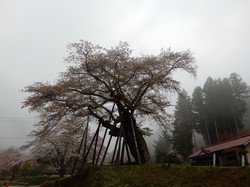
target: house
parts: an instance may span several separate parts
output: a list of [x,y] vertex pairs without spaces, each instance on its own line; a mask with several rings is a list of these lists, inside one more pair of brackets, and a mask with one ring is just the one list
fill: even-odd
[[215,165],[226,166],[242,166],[249,165],[250,161],[250,134],[242,136],[236,138],[205,147],[204,147],[190,155],[190,156],[187,158],[192,160],[192,164],[195,165],[210,165],[217,166]]

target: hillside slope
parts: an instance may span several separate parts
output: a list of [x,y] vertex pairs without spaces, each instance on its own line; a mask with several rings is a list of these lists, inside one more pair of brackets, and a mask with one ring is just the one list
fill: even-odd
[[[81,173],[77,175],[72,178],[68,178],[61,181],[56,182],[61,185],[59,186],[72,187],[115,187],[173,187],[171,186],[178,187],[212,187],[231,187],[250,186],[250,168],[217,167],[203,167],[181,166],[171,166],[170,168],[164,167],[163,169],[161,165],[145,165],[143,166],[117,166],[113,167],[109,166],[99,167],[89,167],[84,169]],[[53,186],[48,184],[46,186],[45,184],[41,187],[48,187]]]

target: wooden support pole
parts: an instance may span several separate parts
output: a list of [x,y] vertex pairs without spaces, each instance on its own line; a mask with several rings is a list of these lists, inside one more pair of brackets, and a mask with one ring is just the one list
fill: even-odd
[[105,131],[102,141],[99,151],[96,161],[95,165],[97,165],[101,154],[104,143],[108,129],[106,127]]
[[121,142],[122,138],[120,135],[119,139],[118,148],[115,162],[117,166],[120,162],[120,158],[121,146]]
[[124,162],[124,156],[125,146],[125,142],[123,137],[122,147],[121,158],[120,163],[123,164]]
[[112,158],[111,163],[111,165],[113,165],[115,156],[116,154],[117,147],[119,139],[119,135],[116,140],[115,146]]
[[131,163],[130,152],[128,146],[128,145],[125,141],[125,146],[127,154],[128,161],[129,165]]
[[89,115],[87,118],[87,125],[85,131],[85,133],[84,146],[83,153],[82,166],[85,164],[86,160],[87,156],[86,158],[87,143],[88,134],[89,122]]
[[96,136],[95,139],[96,137],[95,141],[94,150],[92,162],[92,165],[95,165],[96,154],[97,148],[98,143],[99,131],[101,125],[100,121],[96,132]]
[[[100,124],[100,122],[98,126],[98,127],[94,136],[88,149],[85,155],[84,156],[84,162],[86,162],[87,158],[89,153],[96,138],[97,137],[98,139],[97,132],[99,135],[98,131],[99,133]],[[92,162],[93,164],[93,161]]]
[[[80,144],[79,148],[77,152],[77,154],[80,154],[83,143],[85,137],[86,131],[89,129],[85,128],[82,138]],[[71,174],[72,175],[73,175],[77,164],[79,158],[77,157],[75,160]]]
[[108,142],[107,146],[105,150],[104,155],[101,162],[101,164],[102,166],[106,157],[107,152],[109,148],[112,138],[112,135],[111,135]]
[[[111,135],[106,148],[104,153],[103,158],[100,164],[101,165],[103,165],[107,152],[109,148],[112,137],[112,135]],[[105,139],[107,134],[108,128],[106,128],[103,139],[99,153],[98,157],[98,161],[102,150]],[[115,105],[115,102],[112,107],[111,113],[113,113]],[[111,120],[111,114],[108,121],[110,122]]]
[[138,159],[137,157],[138,161],[138,164],[141,165],[141,161],[140,154],[138,146],[137,138],[135,132],[135,123],[134,125],[132,117],[130,114],[130,121],[131,123],[133,136],[135,145],[136,152]]

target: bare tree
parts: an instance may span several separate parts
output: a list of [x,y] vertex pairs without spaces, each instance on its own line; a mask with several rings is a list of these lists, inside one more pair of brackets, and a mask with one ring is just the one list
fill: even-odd
[[189,51],[176,52],[162,50],[159,55],[144,55],[140,57],[134,57],[127,43],[121,43],[116,47],[109,49],[103,48],[85,41],[81,41],[76,43],[70,43],[68,46],[69,53],[65,61],[69,63],[67,71],[61,74],[60,78],[53,84],[40,82],[26,87],[24,91],[32,94],[24,101],[24,107],[29,107],[31,111],[36,111],[43,113],[45,129],[53,128],[56,123],[46,123],[49,121],[57,122],[61,117],[72,113],[77,116],[90,116],[99,120],[102,125],[110,130],[110,134],[114,136],[122,136],[129,147],[131,153],[137,163],[146,163],[150,161],[150,156],[143,136],[143,132],[139,126],[140,120],[146,117],[150,117],[161,125],[166,125],[166,113],[165,109],[169,106],[168,92],[180,92],[180,83],[172,77],[177,70],[183,70],[194,76],[196,75],[196,68],[194,59]]

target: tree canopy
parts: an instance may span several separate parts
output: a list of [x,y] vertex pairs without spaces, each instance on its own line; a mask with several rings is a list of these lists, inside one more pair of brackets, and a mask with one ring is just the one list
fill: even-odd
[[1,150],[0,153],[0,174],[1,178],[11,177],[9,178],[12,180],[13,180],[15,176],[16,175],[17,175],[19,171],[25,164],[30,158],[26,154],[22,153],[19,149],[12,147],[9,148],[4,150]]
[[[48,131],[41,131],[39,128],[32,131],[30,137],[33,139],[27,143],[20,148],[24,150],[28,149],[30,153],[30,158],[31,160],[40,164],[45,164],[55,169],[61,177],[64,176],[65,172],[70,172],[75,161],[79,161],[83,163],[84,158],[83,158],[85,154],[81,150],[83,146],[84,149],[83,140],[86,129],[87,130],[84,123],[78,119],[73,119],[75,120],[61,121],[52,129]],[[90,144],[91,139],[90,136],[86,140],[86,144]]]
[[173,147],[177,153],[185,158],[192,153],[193,145],[196,145],[194,132],[202,135],[206,145],[208,145],[216,143],[238,136],[245,127],[244,121],[244,117],[247,111],[247,105],[246,100],[249,96],[250,91],[249,87],[237,73],[233,73],[227,78],[223,78],[213,79],[212,77],[208,77],[203,87],[196,87],[193,92],[192,98],[189,97],[185,91],[184,91],[179,95],[175,109],[173,128],[174,128],[172,137],[173,143]]
[[242,79],[237,73],[233,73],[228,77],[230,78],[216,79],[215,80],[209,76],[203,87],[196,87],[193,93],[193,100],[192,98],[193,108],[197,124],[195,128],[199,132],[203,134],[206,144],[216,143],[218,142],[238,135],[239,131],[244,128],[244,116],[247,110],[246,98],[249,97],[250,90],[249,87]]
[[61,120],[65,118],[80,117],[85,117],[90,116],[92,120],[98,120],[100,124],[110,130],[109,134],[115,136],[121,136],[129,147],[131,153],[137,163],[144,163],[149,162],[150,158],[145,141],[143,137],[143,133],[139,125],[141,120],[146,117],[150,117],[160,124],[165,126],[166,114],[166,109],[169,105],[168,92],[180,92],[180,83],[172,77],[177,70],[182,70],[194,76],[196,75],[196,68],[195,61],[190,51],[174,52],[170,50],[161,50],[160,55],[143,55],[139,57],[132,56],[132,52],[127,43],[121,42],[118,46],[107,49],[85,41],[81,41],[68,44],[68,55],[64,60],[69,63],[67,71],[62,73],[56,82],[52,84],[47,82],[38,82],[24,88],[24,91],[31,94],[24,102],[24,107],[29,107],[30,111],[35,111],[41,114],[41,120],[39,124],[46,130],[53,129],[56,124]]

